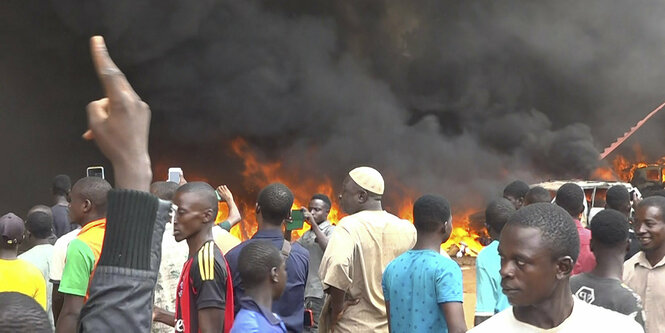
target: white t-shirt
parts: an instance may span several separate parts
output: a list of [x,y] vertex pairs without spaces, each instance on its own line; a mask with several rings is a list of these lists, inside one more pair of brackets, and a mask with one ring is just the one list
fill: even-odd
[[558,326],[550,329],[542,329],[517,320],[513,313],[513,307],[510,307],[492,317],[467,332],[472,333],[482,333],[511,332],[515,333],[532,332],[559,332],[563,333],[568,332],[574,333],[581,332],[603,332],[640,333],[644,332],[638,323],[631,318],[623,314],[592,305],[578,299],[574,297],[574,306],[571,315]]
[[64,269],[67,249],[70,242],[77,237],[77,236],[80,231],[80,227],[65,234],[58,239],[54,245],[53,250],[53,256],[50,263],[49,268],[49,278],[51,282],[60,282]]

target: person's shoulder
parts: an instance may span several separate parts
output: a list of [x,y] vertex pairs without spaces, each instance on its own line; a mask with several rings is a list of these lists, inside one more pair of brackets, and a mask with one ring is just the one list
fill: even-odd
[[641,327],[633,318],[614,311],[579,300],[575,302],[575,306],[579,308],[579,313],[581,313],[588,322],[592,322],[599,326],[600,331],[607,329],[618,332],[643,332]]
[[43,276],[39,268],[32,263],[26,260],[19,258],[17,259],[16,259],[20,270],[22,271],[21,275],[24,277],[29,277],[27,278],[33,279],[37,277],[39,277],[43,280]]
[[504,310],[494,315],[480,324],[468,330],[468,333],[483,333],[508,332],[514,325],[510,323],[517,322],[512,312],[512,307],[509,307]]
[[[213,241],[208,241],[202,246],[193,257],[190,271],[190,275],[198,277],[199,275],[201,281],[215,280],[215,263],[225,267],[220,250],[215,245]],[[219,255],[215,254],[220,251]]]
[[294,243],[292,243],[292,247],[291,252],[295,255],[309,259],[309,251],[303,246],[300,243],[296,242]]

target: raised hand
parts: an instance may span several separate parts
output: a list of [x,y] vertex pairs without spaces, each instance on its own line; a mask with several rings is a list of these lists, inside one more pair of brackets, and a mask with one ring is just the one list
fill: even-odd
[[90,39],[91,54],[96,72],[103,87],[106,97],[89,103],[87,107],[89,130],[82,136],[88,140],[94,140],[104,155],[110,160],[113,165],[115,176],[115,183],[117,188],[132,189],[144,191],[148,191],[152,177],[151,164],[148,152],[148,138],[151,114],[149,106],[136,94],[124,75],[109,56],[103,37],[95,36]]

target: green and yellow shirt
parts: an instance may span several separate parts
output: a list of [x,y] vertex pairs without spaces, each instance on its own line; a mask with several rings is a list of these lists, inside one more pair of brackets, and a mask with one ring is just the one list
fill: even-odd
[[76,238],[70,242],[67,250],[65,266],[59,288],[59,292],[67,294],[81,296],[83,295],[87,301],[88,295],[88,287],[101,253],[105,233],[106,219],[105,218],[89,222],[83,227]]

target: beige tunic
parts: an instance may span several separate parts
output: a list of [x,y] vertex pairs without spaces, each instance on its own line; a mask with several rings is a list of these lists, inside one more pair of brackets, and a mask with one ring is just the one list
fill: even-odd
[[[416,241],[416,230],[412,224],[384,211],[362,211],[341,219],[328,244],[319,268],[319,272],[325,289],[331,286],[345,291],[347,299],[359,300],[358,304],[348,307],[341,316],[333,332],[389,332],[384,297],[382,291],[382,274],[388,263],[414,246]],[[329,297],[327,297],[320,319],[319,332],[331,332],[329,325],[330,316]]]
[[653,267],[646,258],[644,252],[640,251],[624,263],[623,282],[641,297],[646,318],[646,333],[652,333],[665,332],[665,257]]

